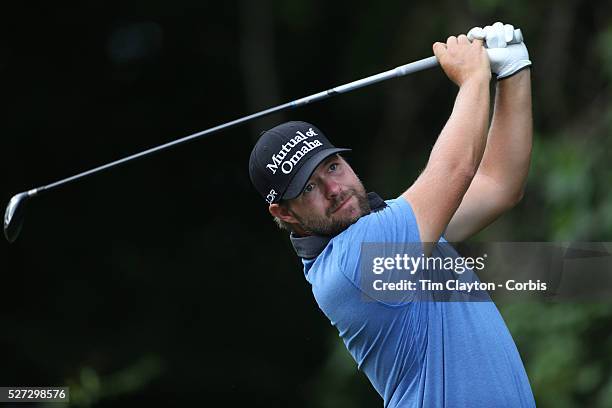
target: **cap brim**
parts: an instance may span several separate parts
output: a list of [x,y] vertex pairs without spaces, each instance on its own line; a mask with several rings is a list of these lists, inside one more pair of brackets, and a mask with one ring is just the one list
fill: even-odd
[[330,156],[337,153],[351,151],[351,149],[345,148],[331,148],[320,151],[313,156],[299,169],[287,187],[281,198],[284,199],[293,199],[300,195],[304,188],[307,182],[318,165]]

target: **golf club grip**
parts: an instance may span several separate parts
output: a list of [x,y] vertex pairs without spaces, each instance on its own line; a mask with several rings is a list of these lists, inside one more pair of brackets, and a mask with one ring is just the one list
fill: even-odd
[[[294,102],[297,106],[309,103],[314,101],[319,100],[337,93],[341,93],[346,92],[394,77],[404,76],[412,73],[431,68],[439,65],[436,57],[432,56],[404,65],[397,67],[394,69],[333,88],[327,91],[312,95],[298,100]],[[520,43],[524,40],[520,29],[515,29],[513,39],[507,44],[515,44]]]
[[[416,61],[405,65],[400,66],[394,69],[399,73],[395,76],[402,76],[416,72],[422,70],[428,69],[440,65],[435,56]],[[523,38],[522,33],[520,29],[515,29],[513,39],[507,44],[517,44],[522,42]],[[365,80],[369,78],[363,79]]]

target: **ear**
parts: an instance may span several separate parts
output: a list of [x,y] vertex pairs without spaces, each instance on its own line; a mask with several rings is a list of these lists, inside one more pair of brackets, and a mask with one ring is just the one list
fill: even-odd
[[269,205],[269,211],[272,216],[276,217],[285,222],[291,224],[299,224],[299,221],[294,217],[286,206],[282,206],[278,204],[274,203]]

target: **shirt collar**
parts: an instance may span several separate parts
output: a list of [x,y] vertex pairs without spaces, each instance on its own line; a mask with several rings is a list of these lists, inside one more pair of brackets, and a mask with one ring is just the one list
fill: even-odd
[[[327,245],[334,236],[329,236],[313,235],[301,237],[291,233],[290,238],[291,242],[296,253],[300,258],[307,259],[312,259],[317,257]],[[370,206],[372,212],[376,212],[386,207],[387,205],[383,199],[377,194],[371,191],[367,196]]]

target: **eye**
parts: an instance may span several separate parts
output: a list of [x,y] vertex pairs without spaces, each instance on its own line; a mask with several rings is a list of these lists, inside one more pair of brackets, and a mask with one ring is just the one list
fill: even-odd
[[314,184],[312,183],[306,185],[303,191],[303,193],[307,193],[311,192],[314,188]]
[[339,165],[338,163],[333,163],[329,166],[329,170],[332,171],[336,171]]

